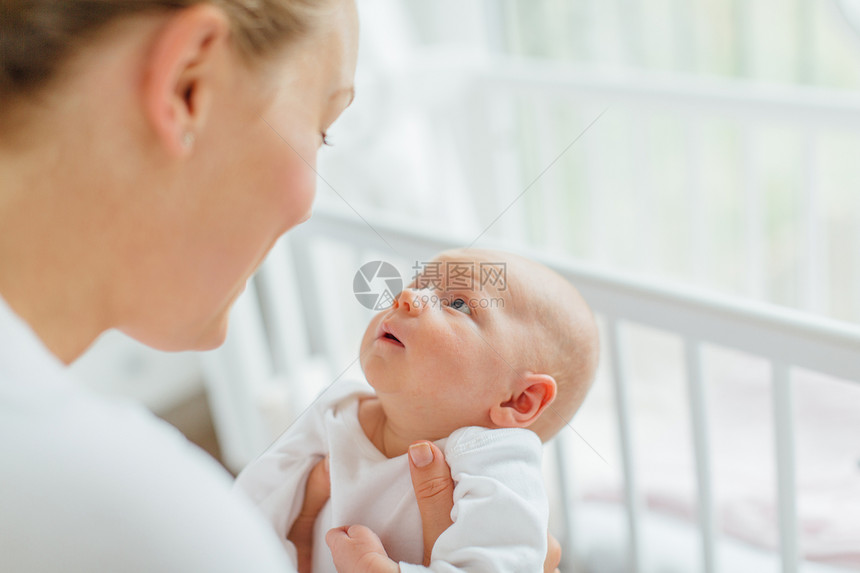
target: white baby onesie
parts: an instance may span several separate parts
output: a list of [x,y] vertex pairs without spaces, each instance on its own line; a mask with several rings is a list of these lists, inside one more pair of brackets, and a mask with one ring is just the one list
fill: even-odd
[[331,497],[316,522],[313,573],[336,573],[324,536],[330,528],[362,523],[379,535],[390,557],[400,563],[402,573],[423,571],[446,572],[541,572],[545,555],[548,511],[541,470],[541,443],[536,434],[525,429],[460,428],[445,439],[436,442],[444,452],[455,482],[454,505],[451,514],[454,524],[441,535],[434,546],[430,568],[420,566],[423,550],[420,516],[413,491],[406,455],[388,459],[367,439],[358,421],[359,398],[373,395],[372,389],[364,383],[334,383],[262,456],[250,464],[237,478],[236,487],[251,498],[273,525],[291,557],[296,560],[295,547],[285,538],[300,510],[308,474],[321,457],[330,453]]

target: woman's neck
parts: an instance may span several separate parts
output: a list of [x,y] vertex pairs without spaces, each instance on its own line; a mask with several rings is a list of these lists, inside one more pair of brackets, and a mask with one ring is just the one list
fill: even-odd
[[0,294],[11,309],[29,325],[47,348],[64,363],[69,364],[82,354],[106,328],[104,318],[99,309],[104,307],[106,301],[99,290],[92,252],[88,253],[79,249],[93,247],[82,238],[96,236],[99,229],[85,228],[83,224],[76,225],[74,207],[68,204],[69,190],[66,186],[60,193],[51,188],[51,174],[57,178],[56,165],[44,165],[38,170],[45,175],[25,171],[22,163],[11,166],[6,161],[10,156],[0,156],[0,174],[4,184],[0,191]]

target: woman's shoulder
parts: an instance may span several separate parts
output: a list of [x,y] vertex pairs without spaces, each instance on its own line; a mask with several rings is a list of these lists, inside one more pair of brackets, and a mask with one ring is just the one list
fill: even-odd
[[248,564],[241,561],[262,556],[263,570],[289,570],[277,541],[246,503],[230,492],[231,476],[211,458],[187,441],[178,431],[139,406],[71,390],[60,397],[48,397],[40,409],[30,404],[23,414],[0,407],[0,434],[15,438],[3,441],[0,448],[3,465],[0,505],[5,508],[0,517],[0,552],[21,570],[39,569],[72,571],[97,570],[239,570]]

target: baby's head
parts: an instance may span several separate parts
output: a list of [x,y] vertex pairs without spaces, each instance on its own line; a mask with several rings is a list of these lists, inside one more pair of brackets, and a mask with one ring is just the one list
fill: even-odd
[[361,365],[370,384],[374,387],[389,422],[427,439],[439,439],[464,426],[530,428],[546,441],[565,425],[581,404],[593,380],[598,358],[598,337],[593,315],[584,300],[568,281],[542,265],[509,253],[476,249],[461,249],[443,252],[426,265],[423,272],[397,298],[393,306],[372,318],[361,344]]

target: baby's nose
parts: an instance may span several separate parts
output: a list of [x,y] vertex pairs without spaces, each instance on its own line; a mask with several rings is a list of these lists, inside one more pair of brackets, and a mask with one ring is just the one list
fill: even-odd
[[395,299],[395,308],[405,311],[408,315],[416,316],[420,314],[427,305],[426,301],[421,298],[420,291],[409,288],[405,288]]

